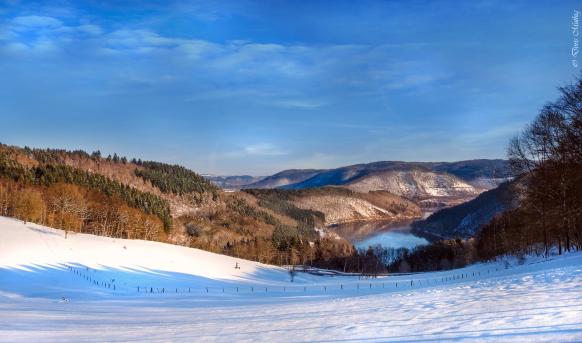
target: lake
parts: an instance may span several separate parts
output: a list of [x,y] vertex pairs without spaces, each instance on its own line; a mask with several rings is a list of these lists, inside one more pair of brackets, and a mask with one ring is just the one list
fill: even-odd
[[381,245],[388,248],[406,248],[411,249],[419,245],[424,245],[430,243],[425,239],[413,234],[410,225],[412,221],[395,222],[377,221],[369,221],[365,222],[354,222],[335,225],[333,228],[337,233],[349,240],[358,248],[366,249],[370,246]]

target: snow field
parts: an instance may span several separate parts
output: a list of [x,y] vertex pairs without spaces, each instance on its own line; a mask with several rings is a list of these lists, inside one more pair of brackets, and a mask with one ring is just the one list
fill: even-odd
[[363,280],[350,276],[324,277],[299,273],[292,284],[285,269],[198,250],[153,242],[116,239],[71,233],[66,241],[61,231],[0,216],[0,318],[0,342],[91,341],[226,341],[310,342],[351,341],[513,341],[582,341],[582,254],[578,253],[549,259],[533,258],[520,265],[513,263],[507,270],[503,262],[480,264],[453,271],[392,276]]

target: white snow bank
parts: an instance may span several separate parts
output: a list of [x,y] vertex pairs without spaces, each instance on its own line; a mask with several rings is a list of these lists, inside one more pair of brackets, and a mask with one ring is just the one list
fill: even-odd
[[[288,283],[290,279],[289,273],[285,269],[190,248],[150,241],[117,239],[84,234],[69,233],[68,238],[64,239],[64,231],[50,228],[10,218],[0,217],[0,274],[4,280],[3,290],[24,295],[45,296],[58,296],[69,286],[84,289],[93,285],[80,278],[89,278],[93,281],[104,283],[108,290],[115,285],[116,294],[122,291],[133,291],[137,286],[160,287],[201,287],[233,284],[242,285],[250,283],[271,284]],[[304,282],[306,278],[298,277],[295,282]],[[55,294],[51,294],[48,285],[54,288]]]
[[[91,341],[177,341],[272,342],[359,341],[374,342],[447,341],[482,341],[505,342],[542,341],[555,342],[582,341],[582,253],[544,259],[531,259],[522,265],[500,261],[444,272],[394,276],[364,281],[353,277],[328,277],[302,276],[290,284],[288,273],[282,269],[193,249],[152,242],[113,239],[75,233],[65,240],[61,231],[0,217],[0,319],[0,342]],[[146,286],[156,292],[146,294]],[[116,284],[115,291],[110,288],[106,284]],[[166,293],[157,293],[162,286]],[[242,269],[234,268],[237,261]],[[70,301],[59,301],[64,296]]]

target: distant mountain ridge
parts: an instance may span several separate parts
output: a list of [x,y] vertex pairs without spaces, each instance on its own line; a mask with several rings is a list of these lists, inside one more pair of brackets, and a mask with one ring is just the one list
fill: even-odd
[[260,180],[256,182],[245,185],[243,188],[282,188],[286,186],[291,185],[298,183],[315,176],[327,170],[323,169],[290,169],[282,171],[270,176],[265,177]]
[[[265,178],[257,182],[241,186],[244,188],[263,188],[304,189],[331,186],[338,186],[365,193],[370,191],[383,190],[397,195],[424,202],[428,207],[433,205],[446,206],[473,198],[485,190],[494,188],[502,181],[507,179],[510,174],[507,161],[499,159],[491,160],[480,159],[454,162],[419,162],[385,161],[354,165],[331,169],[316,170],[312,169],[300,169],[286,170]],[[450,198],[444,202],[436,199]]]
[[285,170],[264,178],[257,182],[245,185],[245,188],[286,188],[297,189],[319,187],[324,186],[343,185],[375,172],[386,171],[406,171],[417,170],[430,171],[438,173],[448,173],[468,182],[475,182],[482,178],[493,179],[502,179],[510,176],[507,160],[497,159],[477,159],[454,162],[419,162],[383,161],[353,165],[330,169],[295,169]]
[[243,186],[257,182],[263,179],[264,176],[236,175],[230,176],[225,176],[206,174],[202,174],[203,177],[222,189],[238,189]]

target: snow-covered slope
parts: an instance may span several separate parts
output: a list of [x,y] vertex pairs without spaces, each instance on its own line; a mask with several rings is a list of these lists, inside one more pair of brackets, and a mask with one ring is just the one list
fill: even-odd
[[[481,264],[446,272],[391,276],[369,280],[346,276],[329,277],[301,276],[291,283],[287,272],[283,269],[196,250],[153,242],[133,241],[75,234],[65,240],[61,231],[0,217],[0,319],[0,342],[94,341],[203,342],[209,341],[248,342],[364,341],[369,342],[438,341],[446,340],[507,342],[540,341],[582,341],[582,253],[547,259],[530,259],[524,265],[497,263]],[[238,261],[240,269],[233,268]]]
[[61,287],[68,287],[73,280],[73,287],[84,289],[88,286],[76,279],[56,277],[72,266],[82,271],[96,281],[107,282],[116,286],[115,293],[132,292],[139,285],[166,287],[189,287],[212,286],[230,284],[269,283],[288,282],[289,276],[285,269],[190,248],[150,241],[117,239],[84,234],[70,234],[66,240],[63,231],[0,216],[0,267],[4,272],[4,277],[11,274],[15,280],[3,280],[2,291],[29,295],[26,287],[20,293],[22,277],[26,278],[28,286],[35,284],[31,294],[50,294],[47,290],[40,292],[45,286],[44,275],[51,275],[51,280]]

